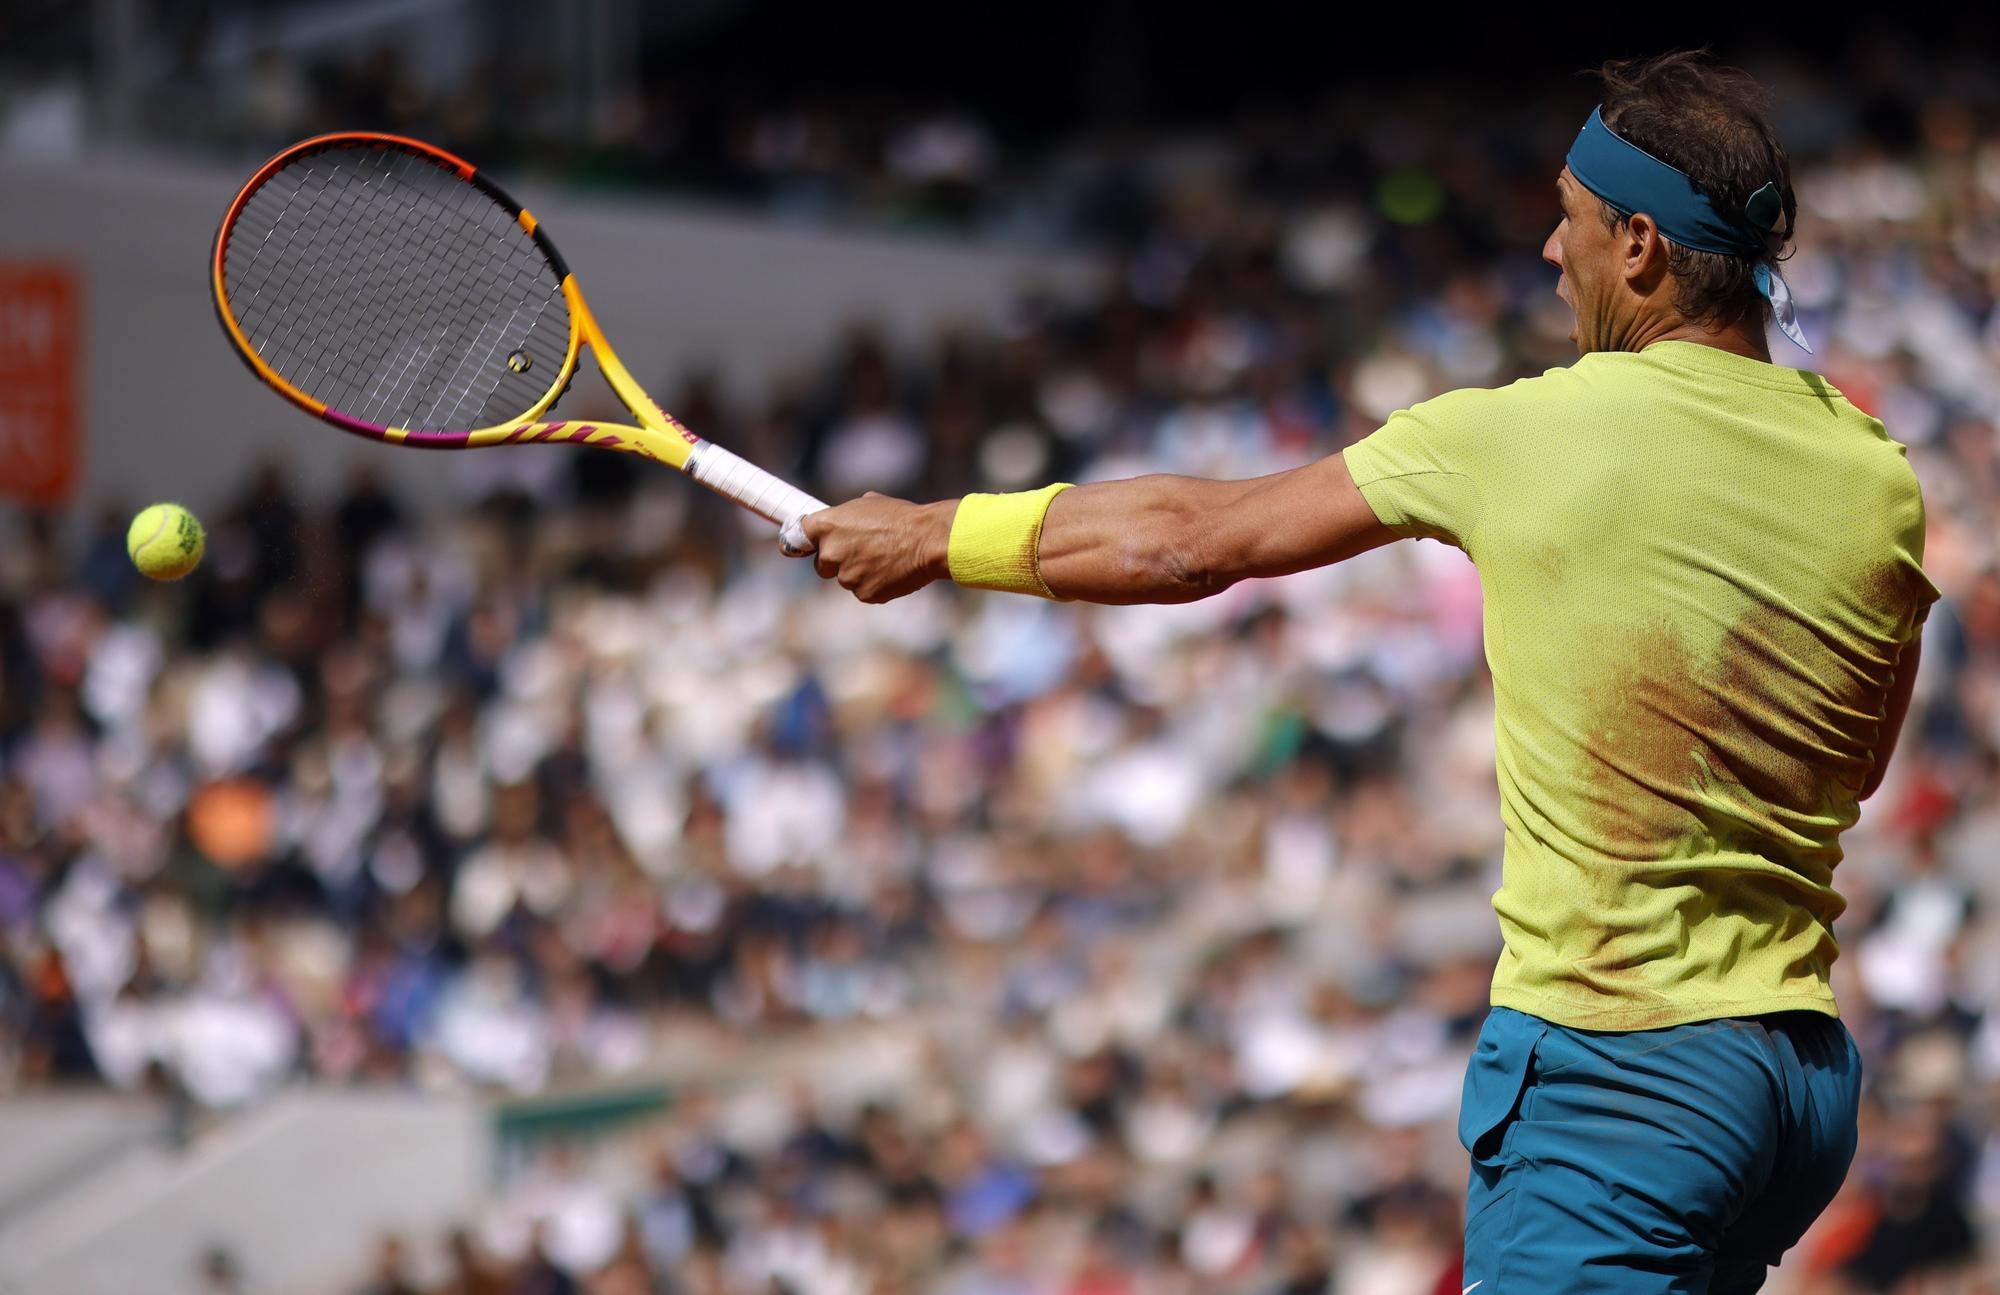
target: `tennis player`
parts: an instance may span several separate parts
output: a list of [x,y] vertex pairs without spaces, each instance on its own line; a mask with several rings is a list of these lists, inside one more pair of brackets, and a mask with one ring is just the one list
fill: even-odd
[[875,603],[946,577],[974,587],[1104,603],[1177,602],[1349,557],[1399,538],[1428,537],[1461,547],[1481,573],[1505,838],[1503,881],[1494,901],[1504,939],[1487,1018],[1464,1084],[1459,1134],[1471,1157],[1463,1283],[1485,1295],[1753,1291],[1837,1191],[1854,1151],[1860,1063],[1830,988],[1840,837],[1882,778],[1906,711],[1933,588],[1921,569],[1924,505],[1902,447],[1819,375],[1772,363],[1769,324],[1804,345],[1778,265],[1796,218],[1787,158],[1752,78],[1683,53],[1603,68],[1603,94],[1554,181],[1562,217],[1542,250],[1574,315],[1578,362],[1498,390],[1457,390],[1400,412],[1339,456],[1257,480],[1222,482],[1162,476],[921,505],[872,496],[808,516],[819,572]]

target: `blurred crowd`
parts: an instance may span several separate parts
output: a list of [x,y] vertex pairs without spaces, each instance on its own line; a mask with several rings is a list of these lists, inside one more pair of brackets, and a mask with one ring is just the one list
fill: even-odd
[[[0,571],[0,1092],[74,1083],[159,1092],[190,1112],[231,1112],[297,1080],[528,1093],[656,1072],[662,1039],[805,1040],[827,1052],[884,1029],[921,1041],[913,1064],[862,1084],[837,1063],[737,1077],[684,1097],[622,1178],[569,1146],[535,1158],[443,1252],[424,1237],[385,1240],[368,1295],[949,1291],[961,1295],[1146,1295],[1184,1291],[1414,1295],[1457,1290],[1457,1094],[1498,943],[1489,907],[1501,844],[1476,574],[1455,549],[1419,542],[1179,608],[1089,608],[940,589],[867,609],[777,554],[769,529],[624,456],[526,449],[417,465],[454,475],[463,506],[417,511],[366,470],[323,499],[266,465],[212,522],[207,562],[183,585],[143,586],[123,556],[124,509],[89,527],[15,518]],[[1539,246],[1556,218],[1552,174],[1576,112],[1479,122],[1435,101],[1357,131],[1337,104],[1308,132],[1246,118],[1227,148],[1154,143],[1066,192],[1119,250],[1086,306],[1024,301],[1004,319],[900,350],[859,324],[812,371],[745,393],[694,373],[656,387],[687,423],[835,499],[870,488],[920,497],[1163,471],[1244,477],[1335,452],[1405,405],[1454,386],[1498,384],[1574,358]],[[1916,706],[1891,778],[1849,838],[1837,989],[1870,1075],[1861,1149],[1847,1187],[1781,1278],[1796,1293],[1971,1289],[2000,1211],[2000,964],[1989,850],[2000,840],[2000,122],[1990,88],[1888,81],[1848,94],[1782,82],[1805,240],[1788,270],[1815,356],[1773,340],[1776,361],[1817,368],[1908,445],[1931,511],[1927,568],[1946,596],[1930,618]]]

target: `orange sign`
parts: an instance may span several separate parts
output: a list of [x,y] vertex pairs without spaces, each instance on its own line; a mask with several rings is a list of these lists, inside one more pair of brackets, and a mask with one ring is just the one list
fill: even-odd
[[82,456],[78,393],[81,365],[81,296],[75,271],[57,263],[0,261],[0,491],[38,506],[55,507],[68,501]]

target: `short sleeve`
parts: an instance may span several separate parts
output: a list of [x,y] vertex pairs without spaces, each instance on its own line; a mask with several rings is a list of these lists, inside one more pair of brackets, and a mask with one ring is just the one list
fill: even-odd
[[1904,645],[1918,637],[1941,593],[1924,568],[1928,522],[1922,484],[1903,446],[1890,440],[1879,422],[1870,422],[1880,443],[1872,446],[1867,468],[1869,482],[1874,488],[1874,507],[1884,526],[1879,538],[1869,537],[1874,544],[1887,543],[1891,557],[1868,564],[1862,577],[1864,593],[1874,605],[1897,616],[1894,637]]
[[1941,592],[1920,565],[1915,565],[1910,568],[1908,584],[1911,594],[1911,612],[1905,642],[1916,639],[1921,633],[1933,606],[1941,597]]
[[1926,532],[1926,519],[1920,491],[1916,491],[1913,509],[1914,517],[1903,526],[1900,542],[1901,558],[1908,570],[1907,584],[1912,604],[1906,642],[1920,636],[1932,607],[1941,598],[1941,592],[1923,569]]
[[1381,428],[1343,451],[1349,473],[1381,523],[1407,537],[1434,537],[1471,552],[1483,510],[1484,497],[1479,455],[1491,443],[1493,428],[1482,424],[1477,396],[1493,397],[1501,393],[1468,391],[1450,393],[1393,414]]

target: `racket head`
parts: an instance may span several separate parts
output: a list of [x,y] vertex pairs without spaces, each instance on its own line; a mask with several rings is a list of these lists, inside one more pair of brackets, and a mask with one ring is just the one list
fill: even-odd
[[251,372],[294,404],[345,431],[378,440],[427,448],[460,448],[519,439],[564,391],[575,372],[589,316],[561,256],[530,213],[469,163],[422,141],[372,132],[344,132],[305,139],[265,162],[236,195],[217,230],[210,285],[222,328]]

